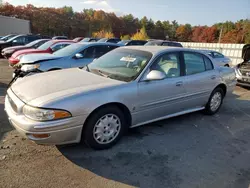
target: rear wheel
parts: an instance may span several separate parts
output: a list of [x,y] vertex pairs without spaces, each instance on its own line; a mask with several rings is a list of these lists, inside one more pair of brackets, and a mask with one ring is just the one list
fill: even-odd
[[223,102],[224,94],[225,96],[223,89],[219,87],[215,89],[211,94],[205,109],[204,112],[209,115],[212,115],[218,112]]
[[126,128],[126,123],[125,118],[121,110],[118,108],[114,106],[108,106],[100,109],[93,113],[88,120],[84,126],[83,133],[83,139],[86,144],[91,148],[100,150],[101,149],[106,149],[111,147],[117,143],[121,138]]

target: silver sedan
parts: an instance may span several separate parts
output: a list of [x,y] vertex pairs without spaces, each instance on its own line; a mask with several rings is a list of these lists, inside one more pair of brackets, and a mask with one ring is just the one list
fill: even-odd
[[214,61],[217,65],[222,66],[229,67],[232,62],[230,58],[228,57],[227,57],[221,53],[217,52],[218,51],[208,50],[201,50],[202,52],[207,54],[208,55],[213,58]]
[[83,141],[89,146],[95,149],[106,149],[117,143],[128,128],[136,127],[148,123],[196,111],[202,110],[207,114],[213,115],[219,110],[226,95],[232,92],[236,83],[234,69],[217,66],[212,58],[207,55],[195,50],[179,48],[170,48],[155,46],[119,47],[101,57],[84,68],[67,69],[35,75],[18,80],[8,89],[5,101],[5,109],[12,125],[22,134],[38,144],[65,144]]

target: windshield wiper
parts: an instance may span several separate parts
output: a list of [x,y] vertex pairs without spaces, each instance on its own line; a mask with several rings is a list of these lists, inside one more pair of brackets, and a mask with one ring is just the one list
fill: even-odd
[[98,70],[98,73],[102,76],[108,78],[110,78],[110,76],[105,74],[100,70]]

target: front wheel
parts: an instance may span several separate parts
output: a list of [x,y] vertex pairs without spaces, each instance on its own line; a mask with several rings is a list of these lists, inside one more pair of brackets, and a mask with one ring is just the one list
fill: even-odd
[[207,104],[206,105],[204,112],[209,115],[212,115],[218,112],[223,102],[224,95],[224,91],[220,88],[216,88],[211,94]]
[[114,106],[108,106],[100,109],[93,113],[88,120],[84,126],[83,133],[83,139],[88,146],[94,149],[99,149],[97,150],[105,149],[109,148],[116,144],[121,138],[123,134],[126,129],[126,123],[125,118],[121,110],[118,108]]

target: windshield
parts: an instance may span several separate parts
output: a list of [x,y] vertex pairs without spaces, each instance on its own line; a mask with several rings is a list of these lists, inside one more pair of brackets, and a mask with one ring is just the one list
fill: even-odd
[[1,38],[0,40],[7,41],[12,38],[16,36],[17,35],[8,35],[6,36]]
[[97,41],[98,42],[106,42],[107,40],[107,38],[103,38]]
[[69,56],[77,52],[78,50],[79,49],[85,45],[83,44],[75,43],[77,44],[72,44],[55,52],[52,54],[59,56]]
[[119,41],[118,44],[124,44],[124,45],[128,43],[130,40],[121,40],[123,41]]
[[51,41],[49,41],[45,43],[36,49],[42,50],[46,50],[55,42]]
[[89,42],[90,38],[83,38],[85,39],[81,40],[81,42]]
[[42,40],[36,40],[34,41],[29,43],[24,46],[31,47],[41,41]]
[[120,80],[122,81],[129,82],[137,78],[137,76],[138,76],[149,61],[151,59],[152,55],[151,53],[139,50],[129,49],[117,49],[115,50],[110,52],[89,64],[89,70],[94,73],[99,75],[108,77],[112,79]]
[[160,41],[150,41],[146,43],[145,46],[160,46],[162,42]]
[[20,36],[13,36],[15,37],[11,37],[5,42],[10,42],[18,38]]

